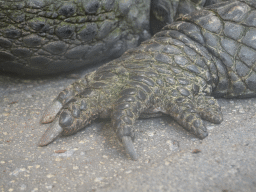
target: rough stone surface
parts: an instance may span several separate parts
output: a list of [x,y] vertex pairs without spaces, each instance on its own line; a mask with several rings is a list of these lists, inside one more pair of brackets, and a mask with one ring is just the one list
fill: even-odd
[[[140,155],[139,161],[132,161],[128,159],[122,146],[120,146],[109,121],[97,121],[75,135],[60,138],[50,145],[43,148],[37,146],[38,141],[48,125],[40,125],[39,121],[45,108],[49,105],[49,100],[54,99],[55,95],[75,80],[64,77],[49,79],[28,80],[16,79],[0,75],[0,153],[1,157],[0,164],[0,185],[1,191],[121,191],[227,191],[243,191],[254,192],[256,188],[256,180],[255,176],[256,168],[256,99],[217,99],[222,108],[224,120],[220,125],[207,124],[209,136],[201,141],[183,129],[170,117],[138,120],[134,127],[137,133],[134,145]],[[200,153],[192,153],[196,149],[200,150]]]

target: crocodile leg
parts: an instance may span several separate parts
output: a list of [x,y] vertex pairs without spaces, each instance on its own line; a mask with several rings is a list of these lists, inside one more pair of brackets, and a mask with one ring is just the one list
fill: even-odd
[[242,1],[226,2],[211,6],[201,11],[185,16],[180,21],[165,27],[151,39],[144,42],[137,48],[129,50],[121,57],[101,67],[95,72],[89,74],[86,78],[87,84],[82,85],[83,91],[71,95],[67,94],[67,103],[63,102],[59,108],[55,107],[52,117],[56,114],[56,119],[43,136],[39,144],[46,145],[52,141],[60,134],[65,135],[73,134],[87,125],[97,117],[111,117],[113,127],[119,139],[132,159],[137,160],[138,156],[132,142],[135,136],[133,125],[140,116],[148,111],[168,114],[172,117],[183,127],[201,139],[205,138],[208,134],[203,122],[205,120],[218,124],[223,120],[220,107],[214,97],[236,98],[256,97],[256,12],[256,2],[250,0]]

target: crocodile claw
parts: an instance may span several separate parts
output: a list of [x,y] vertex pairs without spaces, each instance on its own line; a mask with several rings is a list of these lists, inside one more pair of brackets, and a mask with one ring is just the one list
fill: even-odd
[[61,134],[63,130],[59,124],[59,121],[55,120],[55,122],[51,125],[53,126],[48,127],[48,128],[41,138],[38,144],[39,146],[43,146],[47,145],[52,142]]
[[43,115],[43,116],[40,122],[44,124],[49,123],[53,121],[60,110],[63,106],[58,100],[54,100],[47,110],[45,112]]
[[122,142],[125,149],[127,153],[128,153],[132,160],[136,160],[134,161],[138,160],[138,156],[136,152],[133,144],[132,141],[131,137],[127,136],[123,136],[125,137],[122,137]]

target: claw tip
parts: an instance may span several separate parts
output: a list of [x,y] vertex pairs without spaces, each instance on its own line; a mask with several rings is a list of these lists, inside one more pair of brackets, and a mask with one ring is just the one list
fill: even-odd
[[53,125],[49,127],[48,128],[43,135],[40,140],[38,144],[39,146],[43,146],[47,145],[53,141],[61,134],[63,130],[60,126],[58,121],[55,121]]
[[122,142],[125,148],[126,152],[130,155],[131,159],[136,161],[138,160],[138,156],[136,152],[133,144],[132,141],[131,137],[127,136],[123,136],[125,137],[122,137]]

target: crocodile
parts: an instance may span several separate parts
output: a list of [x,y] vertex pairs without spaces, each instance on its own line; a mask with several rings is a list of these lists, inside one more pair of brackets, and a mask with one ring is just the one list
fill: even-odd
[[157,32],[168,23],[172,23],[178,16],[197,10],[204,6],[218,2],[219,0],[113,0],[0,0],[0,71],[13,73],[25,76],[35,76],[54,75],[70,71],[84,67],[89,67],[102,64],[120,56],[128,49],[136,47],[143,41],[150,38],[152,34]]
[[217,124],[223,121],[221,109],[216,98],[247,98],[256,96],[256,0],[239,0],[215,4],[201,10],[188,15],[184,15],[180,20],[166,26],[159,32],[155,34],[152,38],[141,43],[139,47],[128,50],[120,57],[100,67],[95,71],[88,74],[76,81],[61,92],[45,112],[41,120],[42,123],[51,123],[39,142],[40,146],[48,145],[60,135],[70,135],[85,127],[97,118],[111,118],[112,126],[119,140],[123,145],[127,153],[134,160],[139,159],[133,144],[135,134],[133,126],[137,119],[142,116],[149,117],[155,114],[162,114],[169,115],[187,130],[202,140],[208,135],[204,120]]

